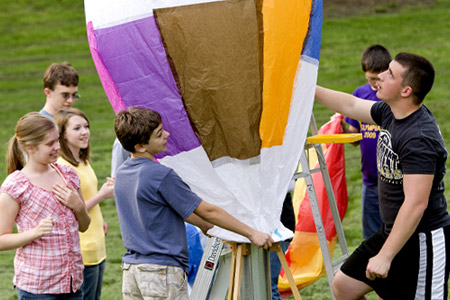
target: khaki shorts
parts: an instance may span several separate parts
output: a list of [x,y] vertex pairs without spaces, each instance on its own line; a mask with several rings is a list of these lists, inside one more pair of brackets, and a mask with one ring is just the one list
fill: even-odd
[[134,264],[122,263],[123,275],[123,280],[122,291],[124,300],[133,300],[142,299],[146,300],[159,299],[165,299],[169,300],[173,299],[182,300],[189,300],[187,284],[187,276],[183,269],[179,267],[150,264]]

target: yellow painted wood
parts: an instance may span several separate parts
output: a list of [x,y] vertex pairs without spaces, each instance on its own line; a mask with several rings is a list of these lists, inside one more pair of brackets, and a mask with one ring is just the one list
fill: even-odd
[[363,138],[361,133],[356,133],[354,134],[331,134],[317,135],[311,136],[306,139],[306,143],[309,144],[319,144],[340,143],[351,143],[359,141]]

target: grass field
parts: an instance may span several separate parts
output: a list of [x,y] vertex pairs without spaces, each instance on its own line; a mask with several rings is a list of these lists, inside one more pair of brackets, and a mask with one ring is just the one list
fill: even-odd
[[[42,75],[46,67],[53,62],[70,61],[80,74],[79,92],[83,97],[75,104],[90,117],[92,132],[91,136],[93,153],[92,164],[101,183],[109,174],[112,143],[114,139],[112,125],[114,114],[101,85],[91,58],[86,37],[83,2],[63,0],[37,0],[33,1],[18,0],[14,1],[0,1],[0,101],[2,108],[0,112],[0,153],[5,153],[7,140],[14,134],[15,124],[18,118],[29,111],[37,111],[43,106],[44,98],[42,83]],[[450,79],[450,18],[450,0],[439,0],[428,6],[403,7],[397,13],[366,16],[326,19],[323,25],[322,48],[318,80],[319,84],[347,92],[364,83],[364,77],[359,65],[360,53],[369,44],[381,43],[394,54],[401,51],[413,52],[430,58],[436,69],[435,87],[424,102],[435,114],[448,147],[450,140],[450,100],[446,89]],[[108,200],[101,204],[104,217],[110,226],[107,242],[107,262],[102,299],[121,299],[121,278],[120,261],[124,250],[122,244],[113,200]],[[346,145],[346,169],[349,198],[349,207],[343,224],[349,248],[354,249],[362,239],[360,216],[360,200],[361,182],[359,149]],[[0,299],[17,299],[16,292],[12,290],[13,262],[14,251],[0,252]],[[322,300],[331,299],[327,281],[324,277],[316,283],[300,291],[304,300]],[[333,113],[318,105],[314,107],[317,125],[325,123]],[[3,158],[0,162],[0,182],[7,176]],[[369,299],[375,299],[375,295],[371,295]],[[445,182],[449,185],[448,175]]]

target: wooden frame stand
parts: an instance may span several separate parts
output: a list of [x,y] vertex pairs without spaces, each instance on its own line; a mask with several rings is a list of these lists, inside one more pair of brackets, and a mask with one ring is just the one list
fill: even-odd
[[[244,257],[250,255],[251,251],[250,244],[246,243],[241,243],[229,242],[232,249],[231,263],[228,292],[228,300],[240,300],[240,294],[242,274],[242,269]],[[276,242],[269,250],[271,252],[276,252],[280,260],[283,269],[288,279],[290,287],[295,300],[302,300],[291,272],[289,268],[286,260],[285,255],[281,247],[280,242]],[[271,299],[271,287],[269,286],[268,291]],[[268,282],[270,286],[271,281],[268,277]],[[267,272],[269,277],[270,277],[270,272]]]

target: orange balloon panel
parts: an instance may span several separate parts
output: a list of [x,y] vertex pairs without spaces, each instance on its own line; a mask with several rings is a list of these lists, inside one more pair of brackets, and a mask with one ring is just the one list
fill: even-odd
[[305,38],[307,34],[310,20],[311,1],[289,0],[278,1],[274,0],[263,1],[262,11],[263,15],[264,41],[263,84],[263,108],[261,116],[260,131],[260,135],[262,142],[261,148],[282,144],[288,117],[292,96],[293,86],[295,77],[299,64]]

